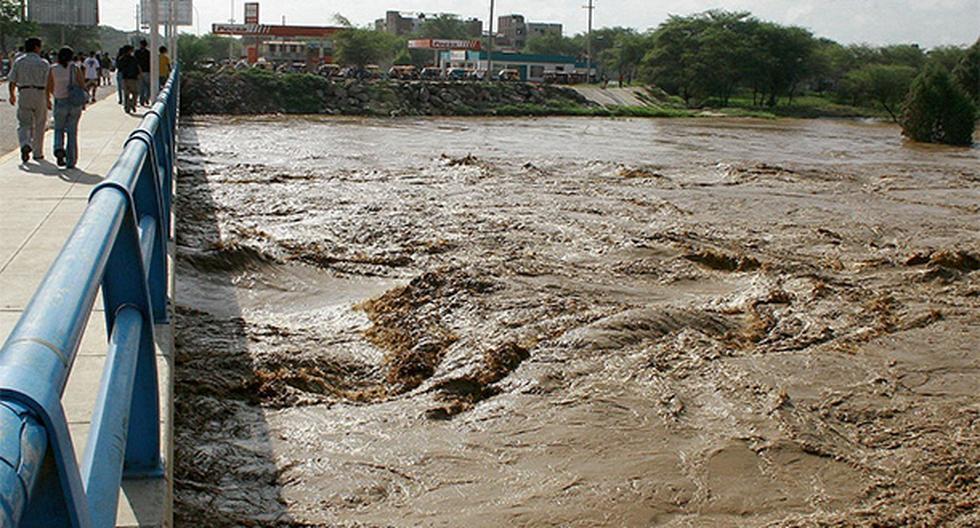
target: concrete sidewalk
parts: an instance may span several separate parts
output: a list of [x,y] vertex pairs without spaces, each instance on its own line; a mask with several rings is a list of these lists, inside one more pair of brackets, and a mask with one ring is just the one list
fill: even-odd
[[[7,337],[86,207],[89,193],[102,180],[121,153],[124,142],[139,122],[138,117],[127,116],[114,99],[104,99],[85,110],[80,123],[78,169],[60,170],[54,163],[52,131],[47,133],[45,147],[46,160],[22,165],[17,150],[0,156],[0,344]],[[163,479],[124,482],[120,502],[118,526],[170,526],[172,498],[172,372],[172,333],[168,325],[157,325],[157,341],[161,396],[162,442],[167,477]],[[107,339],[101,297],[96,301],[62,400],[68,419],[76,455],[80,461],[85,446],[91,418],[106,357]],[[14,124],[4,121],[0,134],[15,134]]]

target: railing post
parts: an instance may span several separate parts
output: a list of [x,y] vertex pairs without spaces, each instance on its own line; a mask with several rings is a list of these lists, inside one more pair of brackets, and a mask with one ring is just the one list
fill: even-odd
[[151,245],[150,266],[146,269],[154,320],[157,324],[169,322],[168,297],[168,272],[166,227],[168,223],[167,207],[164,203],[165,199],[160,186],[160,169],[157,159],[159,150],[155,148],[154,142],[149,138],[150,134],[141,128],[133,132],[127,142],[140,141],[145,145],[147,152],[146,158],[140,168],[140,172],[133,190],[134,207],[138,226],[144,216],[150,216],[155,220],[158,233],[165,233],[155,238],[155,243]]
[[122,185],[112,181],[100,183],[93,192],[120,192],[127,198],[128,206],[117,239],[110,253],[103,282],[103,294],[107,329],[115,329],[117,315],[121,309],[128,306],[137,309],[143,317],[138,350],[131,408],[127,436],[124,475],[131,477],[153,477],[163,475],[160,457],[159,410],[159,396],[157,380],[156,357],[151,300],[140,247],[138,224],[133,196]]

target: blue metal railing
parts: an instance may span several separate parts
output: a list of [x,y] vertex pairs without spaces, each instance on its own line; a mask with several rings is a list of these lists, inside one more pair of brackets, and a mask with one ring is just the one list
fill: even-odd
[[[90,194],[90,203],[0,351],[0,527],[64,526],[101,528],[114,526],[122,478],[163,476],[160,454],[160,416],[154,333],[154,324],[169,322],[168,244],[172,237],[171,209],[179,98],[179,72],[175,69],[156,102],[126,142],[123,152],[106,177]],[[76,460],[61,399],[99,288],[103,295],[108,341],[107,358],[81,464]]]

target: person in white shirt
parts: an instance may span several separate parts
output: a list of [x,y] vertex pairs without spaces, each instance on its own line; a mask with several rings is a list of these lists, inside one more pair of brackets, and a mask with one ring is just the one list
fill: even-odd
[[83,62],[85,73],[86,89],[90,94],[90,99],[92,103],[96,102],[96,96],[100,78],[99,69],[101,65],[94,51]]

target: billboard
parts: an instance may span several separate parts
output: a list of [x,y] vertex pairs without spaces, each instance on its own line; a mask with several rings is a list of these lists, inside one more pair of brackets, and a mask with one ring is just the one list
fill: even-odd
[[[181,26],[189,26],[193,25],[193,5],[192,0],[158,0],[159,9],[159,17],[158,22],[162,25],[166,23],[169,19],[171,6],[171,1],[175,2],[175,9],[176,25]],[[148,28],[151,22],[151,4],[150,0],[141,0],[140,6],[141,20],[142,27]]]
[[27,4],[28,19],[41,24],[57,24],[87,26],[94,26],[99,24],[99,15],[98,0],[30,0]]
[[259,2],[249,2],[244,4],[244,18],[245,24],[252,24],[256,25],[259,24]]

